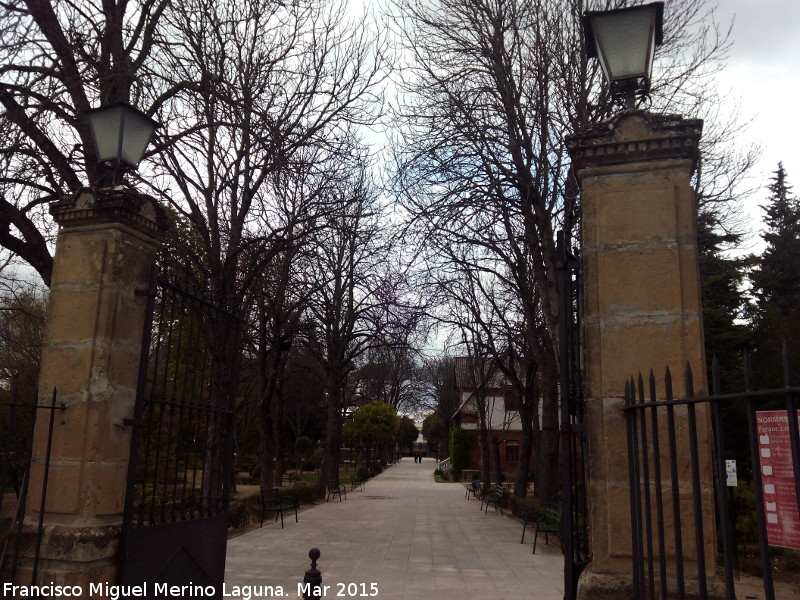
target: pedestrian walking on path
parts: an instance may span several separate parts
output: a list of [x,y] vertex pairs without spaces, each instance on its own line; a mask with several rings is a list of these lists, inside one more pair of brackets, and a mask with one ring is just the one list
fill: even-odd
[[285,529],[269,525],[230,540],[228,544],[226,571],[226,590],[236,586],[281,586],[287,597],[297,598],[297,587],[309,565],[308,551],[314,546],[322,551],[317,567],[322,573],[323,585],[329,586],[325,598],[375,598],[379,600],[470,600],[474,599],[517,600],[528,598],[539,600],[561,600],[563,596],[563,560],[558,547],[546,545],[532,554],[528,543],[520,545],[521,522],[493,511],[479,512],[477,502],[464,499],[464,486],[459,483],[436,483],[432,474],[437,461],[419,456],[417,460],[430,469],[413,468],[405,459],[370,481],[367,490],[349,495],[348,502],[320,504],[302,513],[300,523],[287,523]]

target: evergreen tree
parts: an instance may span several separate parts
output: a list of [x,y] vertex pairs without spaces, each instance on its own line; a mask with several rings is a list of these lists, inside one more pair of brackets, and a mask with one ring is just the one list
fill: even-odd
[[782,343],[786,340],[792,360],[793,370],[796,378],[800,373],[797,369],[800,352],[800,204],[792,193],[783,164],[779,163],[768,189],[771,193],[768,204],[762,208],[766,211],[765,228],[762,238],[766,244],[763,254],[755,259],[755,265],[750,276],[756,303],[753,310],[753,323],[754,331],[753,354],[754,378],[760,387],[777,387],[783,385],[783,380],[780,356]]
[[746,299],[741,290],[747,269],[753,259],[749,257],[734,257],[726,255],[726,250],[741,243],[742,234],[725,230],[719,221],[719,212],[704,209],[698,216],[698,242],[706,358],[707,368],[711,368],[713,357],[717,357],[720,366],[723,391],[739,391],[742,387],[742,350],[750,343],[751,329],[741,320],[747,309]]

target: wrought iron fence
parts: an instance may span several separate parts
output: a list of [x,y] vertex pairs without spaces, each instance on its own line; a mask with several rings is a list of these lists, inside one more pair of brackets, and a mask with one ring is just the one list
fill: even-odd
[[557,238],[557,279],[559,299],[559,361],[561,400],[561,411],[560,420],[562,463],[562,491],[563,507],[562,518],[564,561],[565,600],[571,600],[577,597],[577,585],[580,574],[592,559],[589,537],[586,457],[585,404],[582,387],[580,324],[580,298],[579,261],[569,250],[569,237],[564,231],[559,231]]
[[239,316],[212,301],[207,282],[198,282],[190,271],[164,260],[160,270],[154,269],[150,289],[139,293],[149,296],[134,418],[129,423],[133,428],[122,541],[123,584],[138,584],[159,579],[172,584],[207,582],[220,588],[224,569],[225,545],[233,450],[234,400],[238,376]]
[[[793,386],[787,353],[784,347],[785,388],[764,390],[751,390],[751,370],[747,354],[744,358],[744,393],[721,394],[720,370],[716,358],[712,364],[712,396],[694,397],[692,369],[687,365],[685,377],[685,399],[674,399],[669,368],[664,377],[665,397],[656,398],[656,379],[651,371],[647,385],[641,376],[626,383],[625,404],[629,457],[634,597],[643,599],[708,598],[711,593],[707,561],[721,563],[725,600],[736,599],[735,577],[738,538],[743,534],[735,530],[726,483],[726,458],[736,444],[748,447],[741,485],[751,486],[755,506],[745,507],[746,517],[754,517],[765,600],[776,599],[770,547],[787,544],[781,533],[800,538],[800,439],[798,433],[798,386]],[[704,493],[701,441],[704,422],[700,410],[710,413],[714,446],[713,469],[713,494]],[[726,429],[738,425],[734,419],[738,411],[746,421],[746,433],[733,443],[726,443]],[[716,505],[717,540],[704,540],[704,533],[716,530],[703,520],[705,515],[715,514],[712,504]],[[776,452],[777,436],[770,436],[762,426],[765,420],[780,424],[775,430],[782,434],[780,451]],[[681,430],[689,439],[680,439],[676,422],[679,417],[687,426]],[[688,453],[689,480],[678,473],[679,464],[685,468]],[[704,555],[708,547],[716,557]],[[687,545],[692,559],[686,561]],[[770,417],[758,409],[769,409]],[[782,490],[775,486],[779,476]]]
[[[66,409],[63,405],[57,405],[57,392],[54,388],[49,402],[42,404],[34,402],[21,402],[13,397],[10,402],[0,403],[0,456],[2,460],[0,471],[0,541],[2,547],[0,558],[0,582],[24,583],[18,580],[21,564],[31,573],[30,581],[25,583],[36,584],[42,537],[44,512],[47,492],[53,430],[56,413]],[[43,459],[43,476],[41,484],[39,515],[32,539],[23,533],[26,505],[30,484],[29,480],[30,474],[34,430],[37,419],[46,419],[47,427],[46,450]],[[32,546],[27,544],[32,541]]]

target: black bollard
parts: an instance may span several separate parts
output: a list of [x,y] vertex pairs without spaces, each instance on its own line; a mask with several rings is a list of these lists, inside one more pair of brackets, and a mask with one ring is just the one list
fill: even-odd
[[308,555],[311,560],[311,568],[306,571],[303,581],[303,596],[304,600],[312,600],[321,598],[322,588],[322,578],[321,573],[317,568],[317,561],[321,554],[318,548],[313,548],[309,551]]

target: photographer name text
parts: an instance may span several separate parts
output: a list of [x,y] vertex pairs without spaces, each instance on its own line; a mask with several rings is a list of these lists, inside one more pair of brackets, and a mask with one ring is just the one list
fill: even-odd
[[[217,596],[216,586],[205,585],[171,585],[167,583],[159,583],[136,585],[114,585],[107,583],[93,583],[86,587],[78,585],[72,586],[55,584],[26,586],[3,583],[3,596],[17,598],[73,598],[78,600],[95,597],[117,600],[128,598],[158,597],[169,598],[212,598]],[[309,596],[313,598],[375,598],[379,595],[378,585],[374,583],[338,583],[331,585],[324,585],[314,588],[310,583],[296,583],[296,595],[292,595],[290,589],[295,586],[265,585],[222,585],[221,596],[246,600],[269,598],[293,597],[302,598]]]

